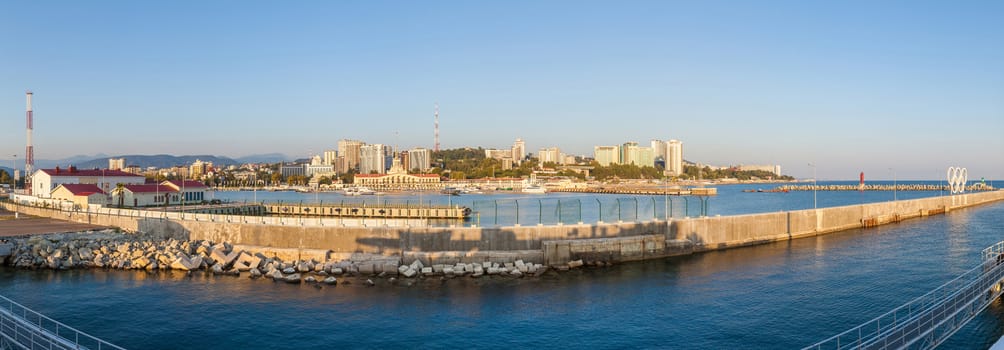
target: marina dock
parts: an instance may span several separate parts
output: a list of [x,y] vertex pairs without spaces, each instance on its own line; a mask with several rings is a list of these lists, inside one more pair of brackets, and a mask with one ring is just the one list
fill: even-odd
[[365,218],[395,218],[418,219],[456,219],[461,220],[471,215],[471,209],[463,206],[443,206],[439,205],[427,206],[414,206],[387,204],[383,205],[350,204],[318,205],[284,204],[265,204],[265,210],[268,215],[287,216],[309,216]]

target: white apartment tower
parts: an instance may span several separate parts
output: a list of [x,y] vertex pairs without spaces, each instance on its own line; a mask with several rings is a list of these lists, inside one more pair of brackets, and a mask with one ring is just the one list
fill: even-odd
[[412,169],[406,169],[409,170],[418,169],[422,172],[428,172],[431,168],[431,160],[432,154],[431,150],[423,148],[415,148],[407,151],[408,159],[408,166]]
[[323,164],[328,165],[334,165],[337,158],[337,151],[335,150],[327,150],[323,152]]
[[667,146],[666,173],[671,176],[680,176],[683,172],[683,149],[682,142],[675,140],[669,140],[666,144]]
[[668,147],[667,143],[665,141],[652,139],[651,142],[651,147],[653,150],[653,157],[656,159],[661,159],[665,162],[668,157],[667,151]]
[[357,168],[360,162],[360,154],[361,148],[365,143],[361,141],[344,139],[339,141],[338,142],[338,153],[345,158],[345,163],[344,165],[345,169],[335,169],[339,172],[347,172],[348,170]]
[[612,164],[618,164],[618,158],[619,146],[594,146],[594,159],[602,166],[608,166]]
[[110,158],[108,159],[109,163],[108,168],[110,170],[121,170],[125,168],[125,159],[123,158]]
[[368,145],[364,145],[360,147],[359,163],[360,173],[365,174],[377,173],[378,174],[385,174],[388,166],[388,155],[392,154],[390,147],[382,144],[372,144]]
[[560,164],[563,164],[564,159],[563,155],[558,147],[551,147],[549,148],[541,148],[538,153],[538,159],[541,164],[549,162]]
[[512,157],[514,162],[517,166],[521,164],[523,160],[526,155],[526,149],[525,142],[521,138],[517,138],[514,143],[512,147]]

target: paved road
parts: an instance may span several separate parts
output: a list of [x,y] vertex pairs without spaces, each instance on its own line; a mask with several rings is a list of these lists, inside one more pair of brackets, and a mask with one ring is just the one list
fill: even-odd
[[17,219],[14,219],[14,213],[6,210],[0,209],[0,237],[20,236],[53,233],[75,232],[107,228],[102,226],[91,225],[59,220],[54,219],[33,217],[22,215]]

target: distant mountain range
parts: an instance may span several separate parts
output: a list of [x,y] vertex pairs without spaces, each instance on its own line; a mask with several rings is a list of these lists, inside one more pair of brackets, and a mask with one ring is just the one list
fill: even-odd
[[102,154],[91,156],[80,155],[58,160],[35,160],[36,168],[47,168],[75,166],[80,169],[107,168],[109,158],[124,158],[127,166],[135,165],[144,168],[150,167],[165,168],[181,165],[189,165],[195,161],[211,162],[216,166],[222,166],[237,165],[247,163],[275,163],[287,160],[286,155],[275,153],[270,154],[252,155],[235,159],[227,157],[210,155],[190,155],[176,156],[163,154],[159,155],[128,155],[110,156]]

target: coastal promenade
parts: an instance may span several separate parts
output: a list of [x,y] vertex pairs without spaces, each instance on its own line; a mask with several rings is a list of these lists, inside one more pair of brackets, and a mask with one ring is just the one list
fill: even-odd
[[44,217],[21,216],[15,219],[14,213],[0,208],[0,238],[9,237],[19,237],[31,235],[85,231],[105,229],[106,227]]
[[[145,216],[142,211],[120,210],[118,215],[63,212],[58,210],[32,207],[18,207],[22,213],[105,226],[167,238],[224,242],[262,249],[289,249],[324,253],[328,258],[363,253],[375,254],[399,259],[405,264],[420,259],[424,264],[496,261],[511,262],[517,259],[552,266],[562,266],[572,262],[615,262],[658,258],[805,237],[850,229],[883,225],[907,219],[947,213],[962,208],[1004,200],[1004,190],[938,197],[770,213],[660,220],[567,225],[550,225],[486,227],[385,226],[377,221],[365,226],[312,225],[313,219],[288,219],[280,225],[267,224],[259,218],[246,216],[180,213],[160,213]],[[3,203],[10,210],[14,204]]]

